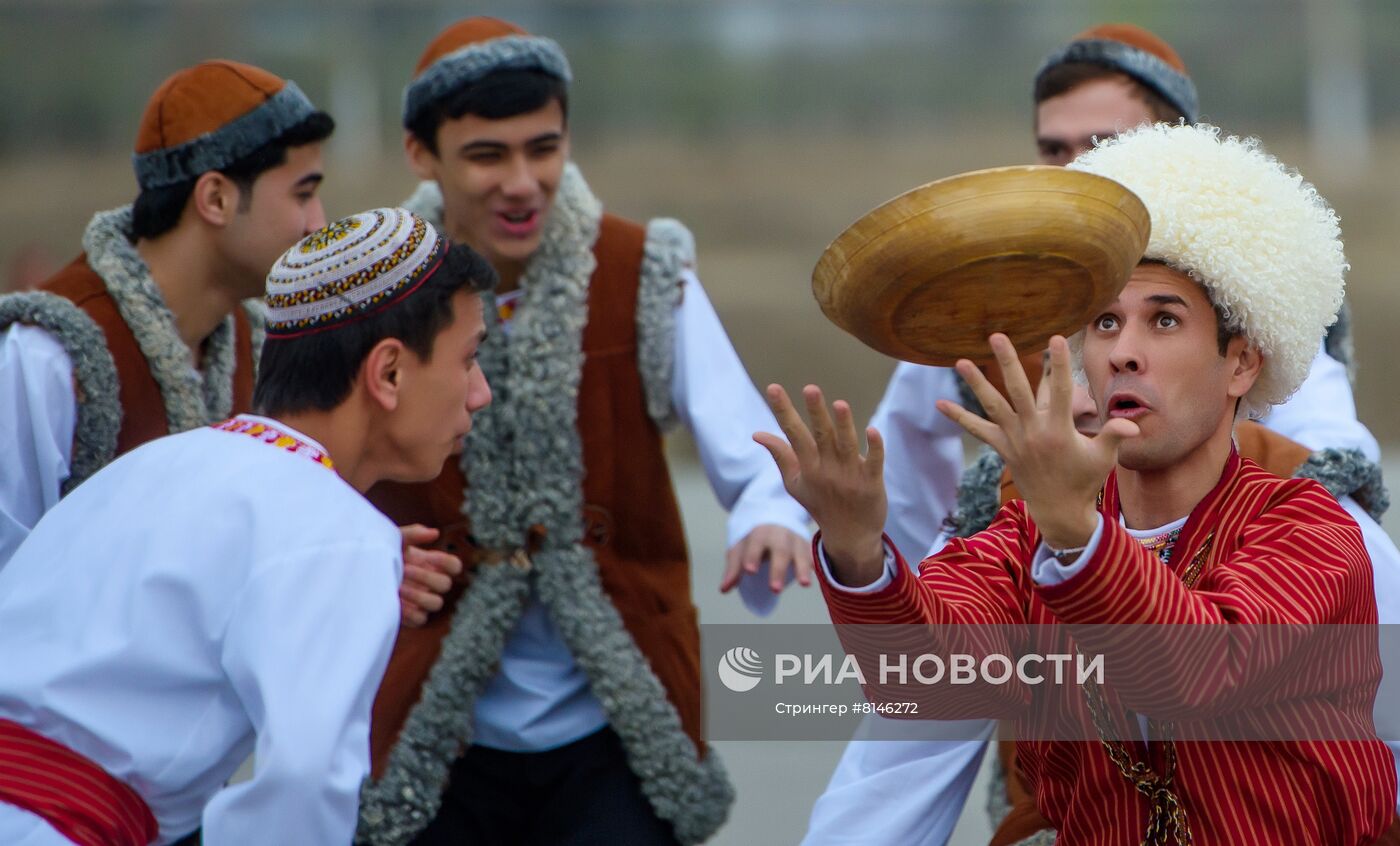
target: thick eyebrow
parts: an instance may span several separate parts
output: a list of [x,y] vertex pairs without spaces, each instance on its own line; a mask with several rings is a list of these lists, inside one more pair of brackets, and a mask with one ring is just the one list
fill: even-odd
[[1179,296],[1171,294],[1159,294],[1149,296],[1145,299],[1149,302],[1155,303],[1159,305],[1178,305],[1189,308],[1189,305]]
[[[465,153],[484,150],[501,151],[509,149],[509,145],[504,142],[493,140],[478,140],[467,143],[460,148],[460,152]],[[552,131],[531,138],[525,141],[525,146],[532,146],[551,141],[562,140],[562,132]]]
[[463,153],[480,150],[503,150],[507,149],[507,145],[502,142],[486,140],[480,140],[478,141],[473,141],[463,145],[459,150]]
[[309,187],[318,185],[323,181],[324,177],[321,172],[313,172],[303,177],[295,183],[294,188]]
[[1115,137],[1118,133],[1112,130],[1104,131],[1093,131],[1074,139],[1056,135],[1037,135],[1036,141],[1038,145],[1058,144],[1068,147],[1077,146],[1094,147],[1094,138],[1105,139]]

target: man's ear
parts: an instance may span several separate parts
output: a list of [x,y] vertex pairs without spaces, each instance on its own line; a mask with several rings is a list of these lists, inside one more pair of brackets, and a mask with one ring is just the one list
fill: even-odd
[[378,342],[366,356],[361,365],[359,377],[363,382],[367,397],[385,411],[390,413],[397,408],[403,376],[403,368],[409,352],[399,339],[385,338]]
[[224,226],[228,224],[239,209],[241,194],[240,188],[232,179],[216,171],[207,171],[197,178],[189,201],[195,214],[211,226]]
[[1237,398],[1244,397],[1254,385],[1261,374],[1264,363],[1264,358],[1261,352],[1241,334],[1230,339],[1227,346],[1227,359],[1233,363],[1228,392],[1229,396]]
[[406,129],[404,139],[404,148],[407,161],[412,172],[420,179],[426,181],[436,181],[436,166],[438,158],[416,134]]

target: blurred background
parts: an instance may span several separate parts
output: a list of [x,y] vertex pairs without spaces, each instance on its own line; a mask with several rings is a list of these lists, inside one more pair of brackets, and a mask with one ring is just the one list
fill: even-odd
[[[899,191],[964,170],[1033,161],[1030,82],[1043,56],[1090,25],[1110,21],[1137,22],[1161,35],[1181,53],[1199,89],[1204,118],[1233,132],[1253,134],[1317,185],[1340,213],[1351,264],[1348,292],[1355,313],[1359,413],[1391,455],[1400,455],[1400,398],[1392,348],[1400,312],[1396,244],[1400,206],[1400,4],[1390,0],[1173,0],[1164,3],[1091,0],[629,0],[518,0],[497,4],[355,0],[333,2],[0,0],[0,290],[38,281],[78,252],[83,227],[93,212],[131,201],[136,191],[129,158],[142,105],[161,80],[177,68],[214,56],[248,61],[293,79],[339,123],[327,150],[326,212],[332,218],[405,198],[414,185],[400,153],[399,99],[420,51],[441,26],[467,14],[498,14],[561,42],[575,69],[571,108],[574,157],[609,209],[628,217],[675,216],[697,234],[702,278],[756,384],[818,382],[868,416],[894,364],[827,324],[810,295],[810,272],[824,246],[855,218]],[[742,795],[720,843],[795,842],[840,749],[834,744],[728,744],[724,750]],[[717,596],[722,518],[689,461],[691,447],[679,435],[672,444],[696,560],[696,593],[706,622],[749,621],[735,599]],[[819,597],[810,591],[786,597],[775,621],[825,619]],[[981,792],[974,792],[957,843],[986,843]],[[1391,512],[1386,528],[1400,533],[1400,513]]]

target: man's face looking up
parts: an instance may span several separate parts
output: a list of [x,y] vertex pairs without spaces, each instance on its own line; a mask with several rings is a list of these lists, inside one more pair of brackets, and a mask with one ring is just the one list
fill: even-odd
[[1260,356],[1241,335],[1230,337],[1221,351],[1218,317],[1204,288],[1190,277],[1163,264],[1147,262],[1138,265],[1120,296],[1086,326],[1082,344],[1082,361],[1089,391],[1101,423],[1118,416],[1136,422],[1141,433],[1122,444],[1118,463],[1129,470],[1148,471],[1164,469],[1178,463],[1220,431],[1232,428],[1238,400],[1253,386],[1261,367]]

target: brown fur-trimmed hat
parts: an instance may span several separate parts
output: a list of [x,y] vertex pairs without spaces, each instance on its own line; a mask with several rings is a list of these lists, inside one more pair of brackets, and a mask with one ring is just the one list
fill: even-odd
[[562,48],[552,39],[532,35],[517,25],[495,18],[480,16],[461,20],[448,26],[431,41],[417,63],[413,80],[404,90],[403,125],[408,128],[428,106],[466,83],[474,82],[499,69],[533,69],[552,75],[567,84],[572,80],[571,70]]
[[203,173],[225,167],[274,139],[317,111],[296,84],[256,67],[228,60],[211,60],[176,72],[158,87],[147,104],[138,129],[133,160],[138,184],[143,190],[162,187],[196,178]]
[[1121,72],[1160,95],[1183,115],[1188,123],[1199,121],[1199,106],[1196,88],[1177,52],[1163,39],[1142,27],[1125,23],[1111,23],[1096,26],[1086,30],[1047,57],[1036,75],[1037,82],[1050,70],[1060,65],[1075,62],[1099,65]]

